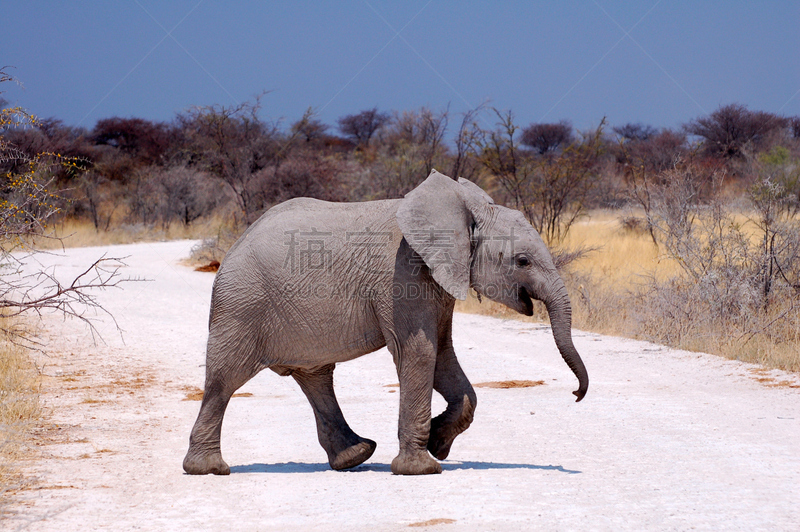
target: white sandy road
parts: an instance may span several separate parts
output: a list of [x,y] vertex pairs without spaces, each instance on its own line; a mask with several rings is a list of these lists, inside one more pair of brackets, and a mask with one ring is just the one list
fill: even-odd
[[[591,385],[583,403],[572,402],[576,381],[560,357],[547,327],[463,314],[454,317],[454,343],[462,365],[473,382],[518,379],[545,380],[544,386],[516,389],[477,389],[479,402],[474,425],[457,440],[440,476],[394,477],[388,467],[397,450],[397,410],[396,373],[385,349],[337,367],[337,392],[345,415],[356,432],[379,442],[370,461],[349,472],[332,472],[317,441],[312,411],[294,381],[265,371],[239,391],[251,395],[233,399],[223,427],[223,454],[233,470],[229,477],[183,475],[181,464],[200,402],[183,400],[194,387],[202,386],[207,317],[213,274],[195,272],[178,262],[188,255],[192,241],[68,250],[63,256],[39,256],[65,279],[103,254],[128,257],[124,275],[152,280],[101,293],[99,298],[124,330],[124,344],[107,319],[97,322],[107,343],[95,346],[82,323],[47,317],[43,334],[50,344],[50,356],[39,359],[45,366],[45,402],[53,411],[42,440],[41,458],[31,470],[39,479],[38,488],[20,493],[17,512],[0,524],[3,530],[396,530],[427,521],[435,530],[798,530],[800,521],[800,391],[797,377],[707,355],[672,350],[643,342],[575,332],[575,343],[589,370]],[[444,404],[436,396],[437,413]]]

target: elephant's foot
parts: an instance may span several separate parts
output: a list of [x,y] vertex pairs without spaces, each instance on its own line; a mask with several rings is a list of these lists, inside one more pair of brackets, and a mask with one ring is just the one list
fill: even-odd
[[437,435],[432,434],[427,446],[430,453],[439,460],[445,460],[449,454],[452,444],[459,433],[453,433],[449,435],[435,434]]
[[329,463],[334,470],[342,470],[351,468],[361,464],[371,457],[376,448],[376,442],[361,437],[359,442],[330,457],[329,455]]
[[473,419],[474,407],[470,401],[468,396],[464,395],[460,411],[455,420],[448,422],[448,418],[452,417],[446,412],[432,420],[429,440],[428,441],[427,448],[433,456],[440,460],[446,459],[449,454],[452,444],[457,436],[469,427]]
[[220,452],[212,453],[195,453],[190,449],[185,458],[183,463],[183,467],[186,473],[193,475],[203,475],[207,474],[226,475],[230,475],[230,468],[223,459]]
[[413,475],[438,474],[442,472],[442,468],[440,464],[429,455],[426,450],[412,455],[401,453],[392,460],[391,467],[392,473],[398,475]]

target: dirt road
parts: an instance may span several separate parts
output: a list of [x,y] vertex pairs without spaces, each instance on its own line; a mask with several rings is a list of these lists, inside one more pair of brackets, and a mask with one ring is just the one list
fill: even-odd
[[[51,415],[39,441],[41,458],[30,471],[39,478],[36,488],[18,495],[17,513],[0,524],[2,530],[400,530],[410,526],[442,530],[797,530],[800,519],[800,378],[703,354],[677,351],[642,342],[575,332],[575,343],[589,370],[591,385],[585,401],[573,403],[574,377],[561,360],[547,327],[460,313],[454,320],[454,343],[464,369],[474,383],[519,379],[545,382],[528,388],[477,388],[479,404],[473,426],[457,440],[440,476],[394,477],[388,467],[397,450],[397,375],[385,349],[337,367],[336,387],[344,413],[356,432],[379,443],[370,461],[349,472],[332,472],[318,443],[311,409],[293,381],[266,371],[245,386],[231,403],[223,430],[223,454],[233,470],[229,477],[184,476],[181,465],[198,407],[197,392],[202,383],[208,307],[213,274],[196,272],[178,263],[188,255],[192,242],[163,243],[68,250],[64,255],[39,257],[65,279],[103,254],[127,257],[123,275],[150,279],[98,294],[124,331],[121,339],[108,318],[96,317],[105,342],[94,345],[83,323],[46,317],[43,335],[50,344],[50,356],[40,358],[46,376],[44,398]],[[437,413],[444,404],[436,397]]]

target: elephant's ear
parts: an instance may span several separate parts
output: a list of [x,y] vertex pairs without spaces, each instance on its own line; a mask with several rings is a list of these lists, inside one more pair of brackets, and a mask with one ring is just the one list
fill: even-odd
[[458,177],[458,183],[464,187],[468,195],[472,196],[476,199],[481,200],[489,204],[494,204],[494,201],[484,190],[474,183],[462,177]]
[[426,180],[405,196],[398,209],[396,216],[400,228],[409,245],[419,254],[432,273],[434,280],[452,296],[462,300],[466,298],[470,282],[470,228],[473,222],[466,196],[464,187],[449,177],[434,170]]

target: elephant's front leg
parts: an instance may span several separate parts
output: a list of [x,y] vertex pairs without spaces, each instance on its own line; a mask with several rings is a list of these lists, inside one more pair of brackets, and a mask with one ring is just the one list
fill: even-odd
[[391,469],[394,474],[403,475],[412,475],[442,473],[441,465],[428,454],[427,447],[431,424],[431,404],[434,372],[436,361],[435,347],[424,332],[420,331],[413,335],[393,352],[398,371],[400,386],[400,401],[398,434],[400,447],[399,455],[392,461]]
[[333,385],[333,372],[335,368],[334,363],[314,370],[293,370],[292,375],[308,399],[314,411],[317,427],[319,442],[328,455],[329,463],[333,469],[338,470],[352,468],[366,461],[374,452],[376,445],[374,441],[361,437],[354,433],[347,423],[342,413],[335,395]]
[[443,460],[448,456],[452,444],[456,437],[467,429],[472,422],[477,400],[474,390],[463,371],[456,357],[453,347],[449,345],[440,351],[437,357],[434,381],[434,389],[444,397],[447,402],[447,407],[445,411],[432,420],[429,440],[427,446],[428,450],[439,460]]

